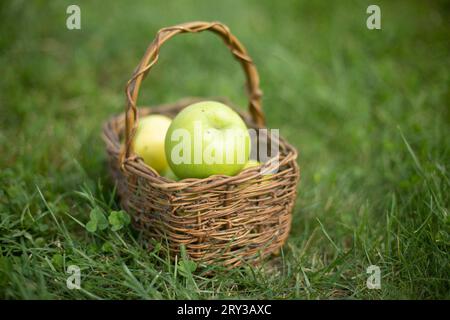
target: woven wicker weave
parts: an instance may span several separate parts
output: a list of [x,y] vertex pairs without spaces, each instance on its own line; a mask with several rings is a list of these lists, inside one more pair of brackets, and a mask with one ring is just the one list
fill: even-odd
[[[147,108],[137,108],[137,99],[140,85],[146,74],[157,61],[160,47],[164,42],[179,33],[195,33],[207,30],[219,35],[242,66],[246,75],[249,98],[249,115],[239,112],[248,126],[256,129],[263,128],[265,122],[261,107],[261,92],[259,88],[259,77],[253,62],[240,42],[233,36],[225,25],[217,22],[192,22],[161,29],[157,34],[126,86],[127,105],[125,114],[114,117],[105,124],[103,134],[107,149],[112,177],[117,183],[121,206],[132,215],[134,226],[144,234],[144,238],[168,244],[172,257],[180,252],[180,245],[185,245],[187,255],[192,259],[207,264],[218,264],[230,267],[236,266],[244,262],[253,263],[279,250],[287,238],[290,228],[292,211],[296,197],[297,184],[299,180],[299,169],[296,162],[297,151],[280,136],[278,162],[269,161],[261,166],[249,168],[232,177],[217,175],[202,179],[185,179],[177,182],[161,176],[132,152],[132,140],[137,128],[138,116],[150,114],[163,114],[173,118],[181,109],[194,102],[207,99],[186,98],[174,104]],[[276,174],[262,175],[262,167]]]

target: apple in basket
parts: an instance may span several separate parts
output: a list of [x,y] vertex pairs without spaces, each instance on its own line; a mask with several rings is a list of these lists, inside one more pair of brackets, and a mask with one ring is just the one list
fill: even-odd
[[[265,163],[262,163],[256,160],[250,159],[244,166],[242,170],[249,169],[247,168],[257,167],[262,165]],[[264,176],[262,180],[265,182],[266,182],[271,179],[271,178],[273,174],[269,171],[265,170],[263,171],[262,172],[263,177]]]
[[243,170],[254,167],[260,166],[261,164],[260,162],[256,160],[251,159],[247,161],[242,170]]
[[[262,174],[262,179],[258,180],[259,181],[258,186],[263,186],[261,185],[267,186],[267,183],[272,179],[273,175],[272,173],[265,171],[261,172],[261,168],[259,169]],[[245,165],[243,169],[241,170],[245,170],[247,169],[261,166],[264,164],[256,160],[250,159]],[[249,182],[241,184],[240,189],[246,189],[253,186],[255,184],[249,181]]]
[[133,147],[136,154],[142,158],[145,163],[161,174],[165,174],[170,169],[165,155],[164,144],[166,133],[171,123],[171,119],[162,115],[149,115],[151,116],[142,117],[139,122],[137,130],[133,142]]
[[170,166],[161,174],[165,177],[171,180],[178,181],[179,179],[171,169]]
[[249,159],[250,151],[250,136],[247,128],[241,117],[229,107],[221,103],[213,101],[204,101],[190,105],[182,110],[172,121],[165,138],[165,154],[171,169],[178,178],[204,178],[214,175],[225,175],[232,176],[240,172]]

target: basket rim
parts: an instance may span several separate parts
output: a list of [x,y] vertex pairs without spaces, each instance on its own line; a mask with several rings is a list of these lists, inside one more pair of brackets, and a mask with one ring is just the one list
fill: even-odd
[[[165,189],[169,188],[180,189],[184,189],[188,187],[194,187],[207,184],[209,188],[233,182],[237,180],[244,183],[249,180],[254,179],[262,175],[261,171],[270,171],[277,170],[274,176],[286,170],[293,170],[292,174],[295,175],[295,168],[287,168],[280,170],[281,167],[292,162],[291,159],[296,164],[298,153],[295,147],[288,143],[280,134],[279,136],[282,158],[279,162],[274,164],[273,158],[262,164],[242,170],[234,176],[220,175],[214,175],[204,178],[187,178],[176,181],[165,177],[161,175],[153,168],[144,162],[142,158],[135,154],[124,161],[122,168],[122,172],[137,175],[150,181],[152,186]],[[248,126],[252,128],[257,127],[247,112],[240,110],[227,99],[222,97],[201,98],[197,97],[182,98],[174,103],[161,104],[149,107],[143,106],[138,108],[140,116],[144,116],[150,114],[159,114],[176,110],[182,108],[194,102],[209,100],[224,102],[240,115]],[[120,132],[125,131],[125,111],[111,117],[104,123],[102,133],[102,139],[106,144],[107,152],[115,158],[119,162],[118,158],[124,144],[120,142]]]

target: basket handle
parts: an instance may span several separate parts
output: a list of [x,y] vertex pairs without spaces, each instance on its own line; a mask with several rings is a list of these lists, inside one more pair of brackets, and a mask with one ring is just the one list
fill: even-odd
[[159,50],[163,43],[179,33],[196,33],[208,30],[220,36],[231,51],[234,56],[240,63],[246,76],[248,97],[249,99],[249,110],[253,120],[257,126],[263,127],[265,123],[265,118],[261,108],[261,100],[262,92],[259,86],[259,76],[255,66],[252,60],[248,55],[246,50],[236,37],[232,34],[227,26],[219,22],[199,22],[190,22],[165,28],[159,30],[155,38],[148,47],[144,55],[125,88],[127,100],[126,107],[125,136],[125,145],[119,157],[122,169],[125,161],[133,154],[132,145],[132,141],[137,128],[138,113],[137,112],[137,100],[140,87],[142,81],[149,71],[157,61],[159,56]]

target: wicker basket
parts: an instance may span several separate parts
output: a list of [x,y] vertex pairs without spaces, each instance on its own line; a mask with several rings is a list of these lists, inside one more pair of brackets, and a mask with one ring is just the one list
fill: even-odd
[[[260,105],[261,94],[258,74],[254,65],[246,50],[225,25],[217,22],[192,22],[161,29],[154,40],[149,46],[126,87],[127,104],[125,113],[112,118],[104,125],[103,136],[107,149],[111,174],[117,184],[121,207],[132,215],[134,227],[141,231],[149,244],[156,241],[168,246],[171,257],[177,255],[180,251],[181,244],[185,246],[187,255],[197,262],[233,267],[243,263],[256,263],[262,258],[278,251],[285,241],[290,230],[292,210],[295,202],[297,186],[300,174],[296,161],[297,151],[280,136],[278,162],[269,161],[260,166],[247,169],[234,176],[215,175],[204,179],[185,179],[177,182],[161,176],[133,153],[131,142],[137,127],[138,115],[163,114],[173,118],[181,109],[194,102],[202,99],[187,98],[173,104],[147,108],[137,108],[136,100],[142,80],[158,59],[160,45],[179,33],[195,33],[208,30],[220,36],[242,66],[246,76],[249,96],[249,115],[239,112],[248,126],[257,129],[264,128],[264,117]],[[275,173],[269,176],[261,174],[263,168]]]

